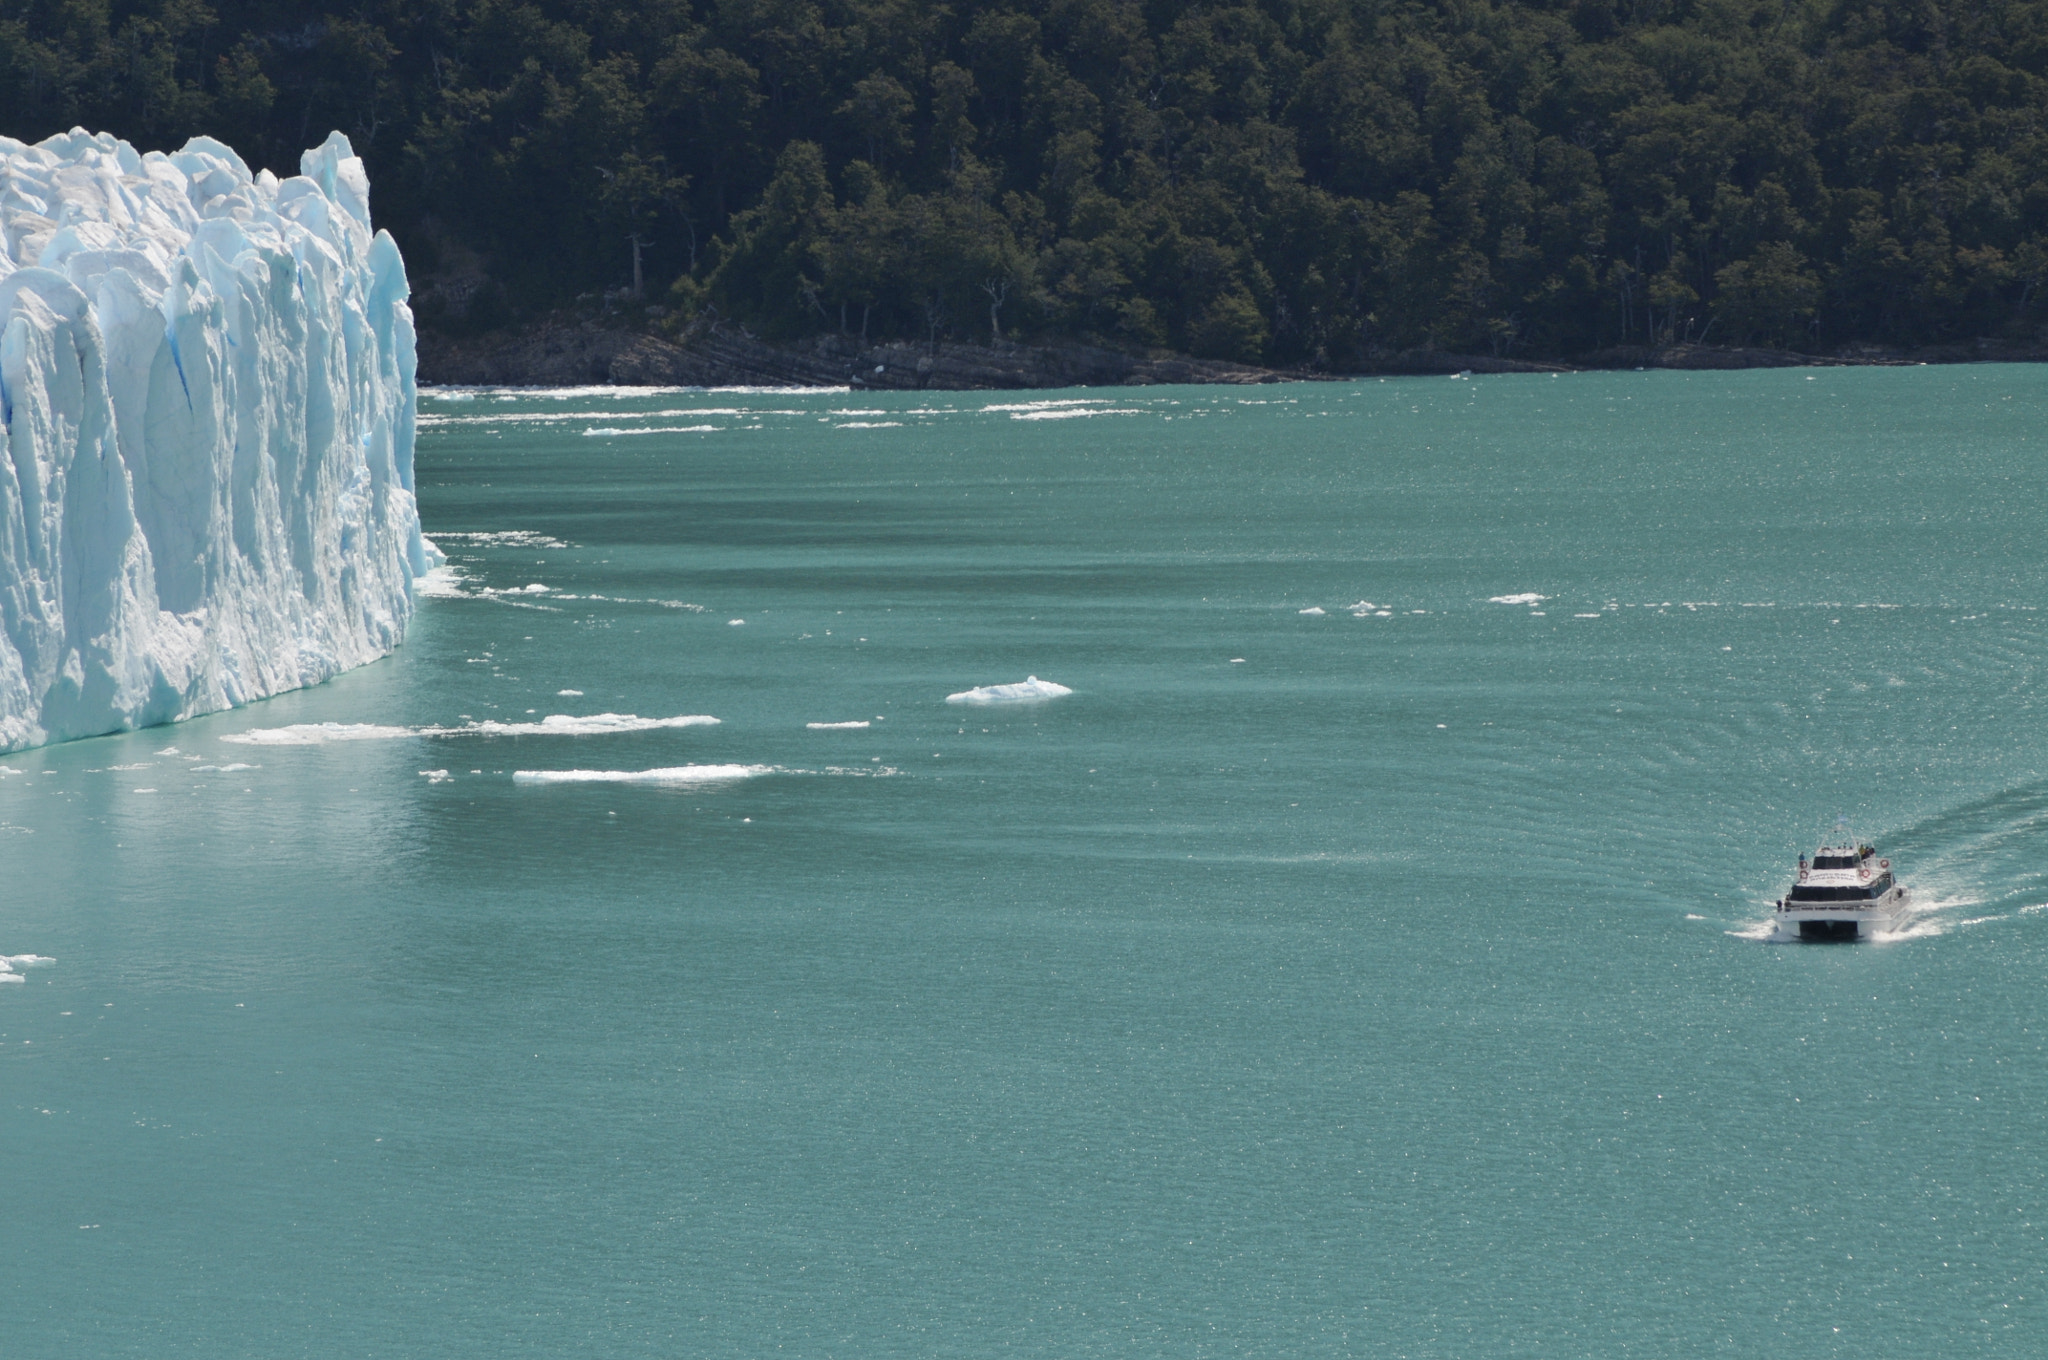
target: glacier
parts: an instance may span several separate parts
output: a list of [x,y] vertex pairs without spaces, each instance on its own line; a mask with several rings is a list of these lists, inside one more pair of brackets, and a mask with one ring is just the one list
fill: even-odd
[[443,560],[421,533],[414,493],[415,337],[403,260],[389,233],[371,229],[368,174],[342,133],[302,156],[299,176],[253,173],[231,148],[203,136],[166,155],[77,129],[32,145],[0,136],[0,685],[0,752],[201,715],[318,682],[387,654],[404,638],[416,580]]

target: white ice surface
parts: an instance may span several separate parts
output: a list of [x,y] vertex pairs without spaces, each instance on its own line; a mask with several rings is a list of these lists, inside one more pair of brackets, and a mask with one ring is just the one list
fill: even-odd
[[365,167],[339,132],[301,158],[301,175],[252,174],[232,149],[204,137],[169,155],[77,130],[31,146],[0,136],[0,700],[0,750],[176,720],[319,682],[388,653],[401,640],[413,608],[412,583],[440,561],[420,533],[413,490],[415,347],[404,265],[389,234],[371,230]]
[[266,746],[322,745],[363,740],[389,740],[416,737],[553,735],[558,736],[593,736],[720,724],[720,719],[710,715],[682,715],[664,718],[643,718],[636,715],[605,713],[585,716],[549,715],[537,722],[472,721],[458,726],[425,726],[411,727],[327,722],[254,729],[221,737],[225,743]]
[[1044,700],[1070,695],[1074,692],[1066,686],[1029,676],[1024,682],[986,686],[948,695],[947,703],[982,705]]
[[533,784],[586,783],[683,784],[732,781],[774,772],[774,767],[762,765],[719,764],[715,765],[692,765],[634,771],[618,770],[590,770],[514,771],[514,782]]

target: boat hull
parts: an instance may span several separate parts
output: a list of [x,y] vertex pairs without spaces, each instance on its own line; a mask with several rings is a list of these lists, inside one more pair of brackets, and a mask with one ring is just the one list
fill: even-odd
[[1844,943],[1868,940],[1896,932],[1911,913],[1905,890],[1895,889],[1882,898],[1853,908],[1837,903],[1801,903],[1786,901],[1776,914],[1780,937],[1814,943]]

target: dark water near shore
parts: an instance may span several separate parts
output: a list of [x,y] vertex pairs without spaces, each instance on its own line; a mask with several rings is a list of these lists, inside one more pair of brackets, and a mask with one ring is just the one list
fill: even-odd
[[[0,990],[0,1344],[6,1356],[2035,1355],[2047,1324],[2048,780],[2038,687],[2048,655],[2042,368],[1982,368],[1618,374],[1063,394],[625,393],[429,398],[418,458],[423,516],[458,568],[390,661],[238,713],[0,760],[0,952],[54,957]],[[1844,813],[1931,907],[1894,941],[1850,949],[1764,943],[1790,864]],[[505,735],[482,726],[611,713],[719,724]],[[1042,704],[972,707],[945,696],[1034,674],[1075,692]]]

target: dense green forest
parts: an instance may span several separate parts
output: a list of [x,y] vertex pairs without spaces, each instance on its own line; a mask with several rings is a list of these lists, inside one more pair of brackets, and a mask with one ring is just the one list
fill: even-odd
[[957,0],[311,0],[0,0],[0,133],[31,140],[79,123],[161,148],[206,131],[281,173],[336,126],[369,161],[377,209],[422,281],[422,320],[447,329],[500,325],[599,290],[632,289],[682,315],[713,313],[780,337],[839,329],[879,338],[1094,336],[1215,356],[1340,368],[1417,347],[1544,357],[1673,339],[1826,349],[1859,342],[1910,346],[1986,335],[2035,342],[2048,314],[2048,0]]

